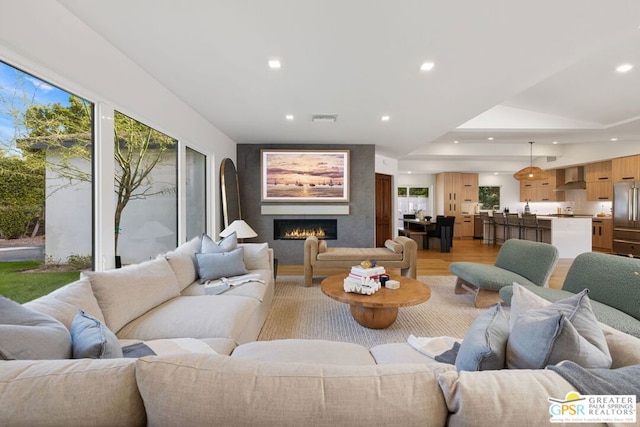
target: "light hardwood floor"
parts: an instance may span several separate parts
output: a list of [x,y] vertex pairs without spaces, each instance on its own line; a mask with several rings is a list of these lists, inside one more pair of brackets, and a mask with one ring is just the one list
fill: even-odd
[[[418,250],[418,269],[417,273],[419,276],[423,275],[440,276],[451,275],[448,268],[450,263],[457,261],[467,261],[490,264],[493,264],[500,247],[482,243],[482,240],[476,239],[467,239],[463,240],[457,239],[453,241],[453,246],[450,253],[441,253],[438,249],[422,250]],[[562,284],[573,259],[560,259],[557,264],[551,277],[548,285],[553,288],[560,288]],[[303,275],[303,265],[279,265],[277,275]],[[328,275],[342,272],[345,269],[316,269],[318,275]]]

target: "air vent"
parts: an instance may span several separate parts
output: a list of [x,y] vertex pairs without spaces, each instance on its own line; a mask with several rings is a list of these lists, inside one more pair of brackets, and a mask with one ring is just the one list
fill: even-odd
[[547,156],[546,159],[547,163],[556,161],[557,159],[557,157],[555,156]]
[[312,116],[312,122],[323,122],[327,123],[332,122],[336,122],[337,120],[337,114],[315,114],[313,115]]

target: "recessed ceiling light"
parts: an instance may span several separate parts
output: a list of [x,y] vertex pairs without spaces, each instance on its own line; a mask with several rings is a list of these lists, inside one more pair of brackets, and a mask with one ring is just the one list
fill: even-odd
[[491,141],[494,140],[494,137],[488,137],[487,139]]
[[413,172],[409,171],[408,170],[408,174],[411,174]]
[[617,141],[618,139],[619,138],[614,138],[616,137],[609,139],[612,141]]
[[616,71],[620,73],[625,73],[629,71],[633,68],[633,65],[629,64],[622,64],[616,68]]
[[286,120],[294,120],[294,116],[290,114],[289,114],[285,116]]
[[381,121],[388,121],[390,120],[390,116],[386,115],[385,115],[381,117]]
[[453,142],[454,144],[458,144],[460,142],[458,140],[454,140]]
[[282,66],[281,61],[276,59],[272,59],[268,61],[268,64],[269,68],[274,69],[280,69]]
[[420,69],[422,71],[429,71],[433,69],[435,64],[432,62],[425,62],[421,64]]
[[499,175],[499,173],[498,172],[494,172],[494,175]]
[[558,143],[558,141],[553,141],[552,144],[557,145]]

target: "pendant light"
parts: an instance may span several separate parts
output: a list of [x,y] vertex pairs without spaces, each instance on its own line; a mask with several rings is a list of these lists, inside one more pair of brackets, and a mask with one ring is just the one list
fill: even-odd
[[530,181],[546,179],[550,177],[550,174],[538,167],[534,167],[533,164],[532,149],[534,142],[530,140],[530,166],[522,169],[514,174],[513,176],[516,180],[521,181]]

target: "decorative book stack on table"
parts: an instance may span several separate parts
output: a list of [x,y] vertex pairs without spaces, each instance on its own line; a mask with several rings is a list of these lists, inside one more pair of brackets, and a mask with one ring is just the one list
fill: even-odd
[[380,277],[385,274],[385,270],[384,266],[372,267],[353,266],[350,273],[344,280],[344,291],[347,292],[358,293],[367,295],[371,295],[378,291],[381,288]]
[[377,266],[368,268],[364,268],[360,266],[352,266],[348,278],[359,282],[363,279],[372,279],[378,281],[381,275],[386,274],[385,267],[383,266]]

